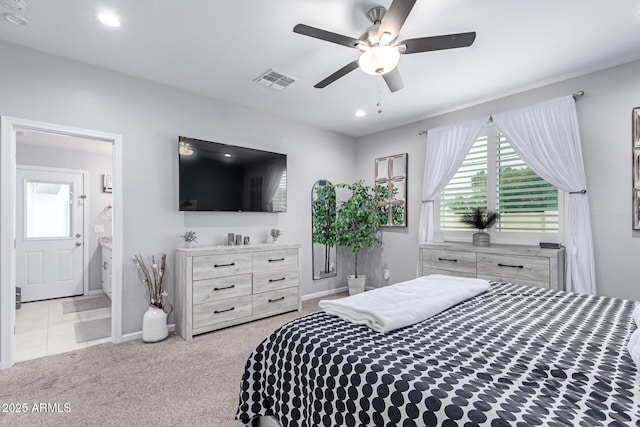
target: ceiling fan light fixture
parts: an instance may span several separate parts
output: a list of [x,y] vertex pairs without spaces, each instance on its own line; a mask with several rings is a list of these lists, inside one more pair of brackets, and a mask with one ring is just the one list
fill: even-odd
[[358,63],[363,72],[372,75],[383,75],[393,70],[398,65],[400,54],[396,46],[377,45],[362,53],[359,59]]

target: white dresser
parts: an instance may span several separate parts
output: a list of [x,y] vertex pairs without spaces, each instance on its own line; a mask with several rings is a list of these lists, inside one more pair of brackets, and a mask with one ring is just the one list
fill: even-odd
[[300,244],[260,244],[258,245],[205,247],[199,248],[180,248],[176,250],[176,291],[175,300],[176,330],[184,339],[190,339],[195,335],[238,324],[282,313],[301,309],[300,290]]
[[467,243],[444,242],[446,243],[419,244],[419,269],[421,275],[434,274],[442,274],[467,277],[476,277],[494,281],[524,284],[554,289],[563,290],[565,282],[564,268],[565,252],[564,248],[556,249],[542,249],[536,246],[493,244],[489,247],[480,247]]

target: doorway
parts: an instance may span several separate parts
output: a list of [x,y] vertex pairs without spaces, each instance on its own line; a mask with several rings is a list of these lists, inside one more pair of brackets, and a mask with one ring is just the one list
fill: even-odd
[[20,303],[83,295],[86,288],[85,262],[87,261],[85,239],[86,231],[85,214],[86,198],[86,183],[88,172],[84,171],[24,165],[17,165],[16,210],[16,250],[17,272],[16,283],[20,288]]
[[[112,252],[111,317],[111,341],[116,343],[122,340],[121,317],[122,291],[121,287],[122,269],[122,228],[120,213],[122,204],[121,184],[122,180],[122,136],[102,132],[3,116],[1,120],[0,177],[0,197],[3,202],[0,207],[0,368],[4,369],[13,365],[15,358],[16,296],[16,282],[19,275],[17,271],[18,261],[17,247],[20,239],[19,222],[25,218],[18,218],[21,214],[16,214],[17,203],[20,202],[18,173],[19,169],[16,164],[16,141],[18,133],[29,132],[40,132],[46,134],[86,139],[88,144],[109,142],[111,148],[112,160],[111,188],[113,200],[108,211],[111,218],[113,237],[110,245]],[[56,191],[59,197],[64,198],[68,188],[63,185],[59,187],[61,181],[41,176],[33,182],[43,184],[42,188],[32,189],[34,193],[44,193]],[[80,243],[80,247],[85,247],[78,239],[87,235],[86,230],[80,232],[76,230],[70,231],[68,226],[57,224],[64,229],[53,234],[65,234],[74,246]],[[26,268],[26,274],[32,274],[32,281],[37,282],[39,269],[47,267],[38,267],[39,258],[45,256],[36,254],[32,257],[33,267]],[[64,268],[70,268],[70,251],[63,252]],[[84,285],[81,293],[87,293]],[[64,272],[67,276],[72,273]],[[28,234],[25,240],[29,240]],[[51,186],[54,181],[56,185]]]

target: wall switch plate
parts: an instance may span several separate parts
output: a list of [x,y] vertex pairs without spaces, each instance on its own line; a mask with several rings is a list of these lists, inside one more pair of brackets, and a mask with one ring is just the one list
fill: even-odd
[[385,280],[389,280],[390,278],[390,269],[385,269],[384,272],[384,278]]
[[94,228],[94,232],[97,233],[104,233],[104,225],[95,225]]

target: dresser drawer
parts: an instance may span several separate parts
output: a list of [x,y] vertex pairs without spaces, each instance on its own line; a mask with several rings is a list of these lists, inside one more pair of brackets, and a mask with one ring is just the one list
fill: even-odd
[[281,312],[298,309],[298,287],[293,287],[253,295],[253,314],[255,315],[272,312]]
[[281,289],[299,285],[299,271],[296,267],[295,269],[271,271],[256,273],[253,276],[253,292],[258,293]]
[[298,249],[287,249],[285,250],[276,250],[264,252],[257,252],[253,254],[253,267],[255,272],[289,269],[298,267]]
[[550,278],[549,258],[507,255],[489,254],[477,253],[477,273],[479,277],[491,280],[535,285],[548,287]]
[[193,269],[192,274],[193,280],[197,280],[220,277],[241,274],[250,274],[252,271],[252,253],[243,253],[241,254],[231,254],[204,256],[197,256],[193,257]]
[[435,272],[442,274],[451,273],[461,273],[456,275],[474,277],[476,273],[476,253],[470,252],[450,250],[428,249],[422,249],[422,260],[423,270],[422,274],[432,274]]
[[197,329],[240,318],[252,315],[252,297],[249,295],[240,297],[227,299],[219,301],[195,305],[193,307],[193,328]]
[[251,295],[252,291],[252,274],[244,274],[236,276],[230,276],[219,278],[200,280],[193,282],[193,304],[199,304],[247,295]]

